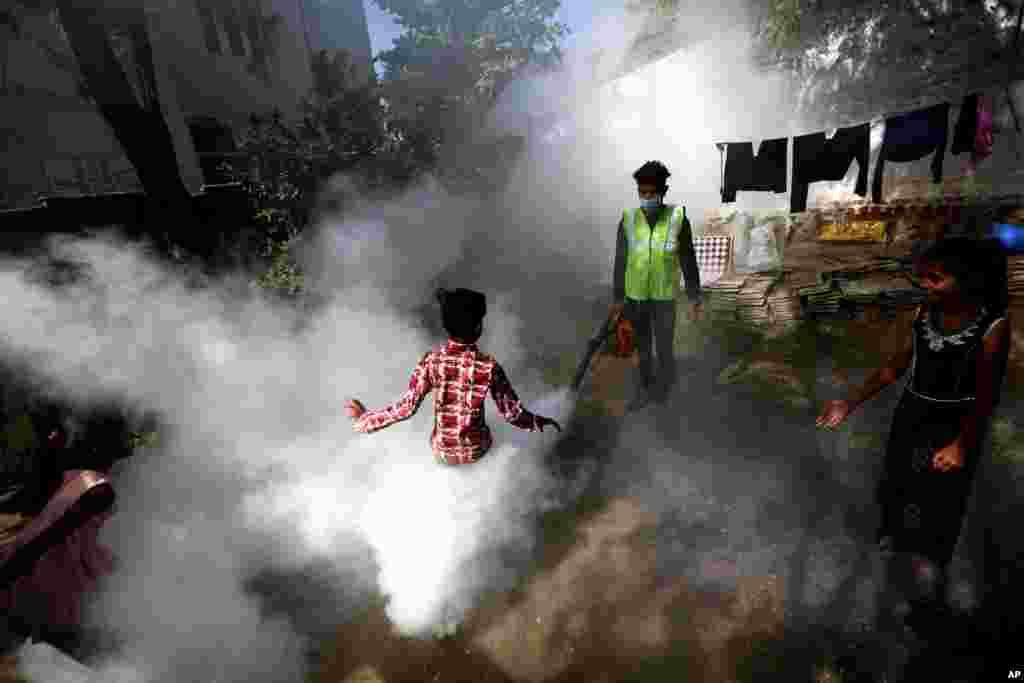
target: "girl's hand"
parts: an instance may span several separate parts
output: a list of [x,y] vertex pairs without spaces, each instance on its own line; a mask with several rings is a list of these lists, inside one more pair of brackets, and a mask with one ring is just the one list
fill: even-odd
[[822,411],[816,421],[816,426],[820,428],[829,429],[835,429],[844,422],[852,410],[852,404],[847,400],[830,400],[824,402]]
[[66,445],[66,438],[62,430],[58,429],[53,429],[47,437],[47,442],[50,447],[56,449],[63,449]]
[[954,471],[960,469],[964,466],[964,453],[959,441],[955,441],[935,452],[933,460],[933,467],[938,470],[944,472]]
[[545,426],[553,426],[558,432],[562,432],[560,426],[558,422],[551,418],[540,416],[538,418],[538,425],[539,429],[543,432]]
[[361,402],[355,399],[351,399],[346,403],[346,407],[349,417],[354,420],[358,420],[366,411],[366,409]]

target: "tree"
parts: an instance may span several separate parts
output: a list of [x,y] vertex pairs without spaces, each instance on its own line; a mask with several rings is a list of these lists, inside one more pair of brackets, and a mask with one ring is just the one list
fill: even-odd
[[[560,56],[559,41],[567,34],[567,27],[553,19],[560,6],[560,0],[374,0],[379,7],[395,16],[409,38],[418,46],[443,46],[459,48],[475,45],[483,36],[490,35],[497,50],[518,52],[533,60]],[[390,67],[401,64],[402,50],[397,48],[382,56],[381,60]]]
[[560,43],[569,29],[553,19],[560,5],[559,0],[374,0],[380,8],[394,15],[405,30],[392,49],[377,57],[384,66],[384,97],[389,118],[388,134],[407,148],[414,163],[425,165],[443,164],[442,170],[453,170],[456,165],[454,150],[470,139],[505,86],[529,67],[547,68],[561,61]]
[[[755,38],[760,66],[788,72],[797,88],[799,103],[806,116],[834,123],[861,121],[893,111],[915,108],[925,101],[954,100],[970,91],[1006,84],[1016,71],[1010,69],[1015,62],[1014,43],[1020,2],[965,0],[891,2],[887,0],[741,0]],[[707,11],[699,3],[681,0],[629,0],[628,5],[637,12],[682,18],[681,25]]]
[[332,54],[324,50],[313,55],[312,68],[314,82],[312,91],[303,104],[304,116],[302,130],[313,146],[313,151],[328,159],[332,170],[345,170],[376,155],[384,145],[385,130],[383,120],[383,111],[376,82],[362,78],[348,51],[340,50]]
[[862,119],[900,109],[910,109],[927,100],[954,100],[972,90],[1004,84],[1009,76],[1015,17],[1006,4],[962,0],[950,0],[944,3],[922,2],[890,3],[883,0],[863,0],[841,3],[834,0],[774,0],[762,24],[762,37],[769,38],[770,59],[789,68],[800,85],[800,100],[805,109],[815,109],[839,118]]

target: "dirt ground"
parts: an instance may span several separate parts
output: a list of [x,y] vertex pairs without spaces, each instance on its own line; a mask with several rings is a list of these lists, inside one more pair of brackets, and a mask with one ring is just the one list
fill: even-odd
[[636,500],[621,498],[609,501],[606,508],[580,526],[580,539],[557,565],[533,578],[519,594],[494,596],[469,616],[460,633],[452,639],[427,641],[395,637],[382,610],[375,610],[368,619],[339,629],[336,640],[324,651],[316,681],[343,683],[438,681],[466,682],[679,680],[696,681],[728,681],[737,679],[737,665],[762,642],[779,637],[782,626],[782,582],[776,577],[735,577],[735,568],[726,562],[705,570],[733,575],[735,590],[713,593],[695,591],[683,578],[668,582],[658,579],[654,546],[644,542],[644,529],[652,529],[657,520]]
[[[812,624],[808,633],[798,631],[786,614],[796,592],[808,590],[776,573],[744,573],[729,554],[703,555],[696,574],[714,581],[698,585],[683,572],[665,571],[659,547],[650,541],[662,521],[641,497],[620,493],[593,497],[563,515],[570,534],[548,533],[534,572],[515,590],[483,596],[453,638],[416,640],[395,634],[381,599],[319,643],[310,679],[319,683],[574,683],[796,681],[835,683],[880,679],[858,675],[864,661],[876,662],[872,669],[905,666],[906,655],[881,646],[876,633],[855,642],[827,634]],[[851,369],[814,359],[813,343],[801,369],[791,347],[766,347],[706,359],[694,366],[681,391],[702,396],[710,438],[734,455],[734,460],[714,467],[744,468],[750,462],[767,468],[818,471],[821,504],[766,520],[784,528],[792,514],[811,520],[834,509],[831,492],[843,491],[848,473],[870,480],[864,464],[878,457],[892,406],[885,399],[870,408],[851,425],[841,464],[823,462],[814,445],[813,429],[804,429],[819,398],[821,382],[836,388],[861,379],[864,368]],[[585,441],[565,448],[583,451],[625,429],[638,418],[623,418],[628,393],[623,390],[637,359],[598,356],[586,399],[597,407],[565,438]],[[787,389],[773,409],[766,394],[742,396],[742,382],[721,382],[722,372],[742,357],[752,374],[765,373]],[[851,332],[882,354],[893,346],[896,332],[865,328]],[[785,444],[791,453],[783,460],[764,463],[765,444]],[[0,661],[0,683],[15,681],[12,661]],[[777,511],[793,507],[791,500],[769,501]],[[807,399],[801,403],[786,402],[793,394]],[[947,680],[973,680],[968,673]],[[888,661],[903,655],[904,665]]]

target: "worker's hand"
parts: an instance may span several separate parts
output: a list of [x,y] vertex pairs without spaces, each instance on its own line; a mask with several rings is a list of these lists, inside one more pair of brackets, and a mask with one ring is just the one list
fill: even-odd
[[554,427],[558,432],[561,432],[561,428],[558,422],[551,418],[539,416],[537,421],[539,429],[543,432],[545,427],[549,425]]
[[830,400],[824,402],[822,411],[816,421],[816,427],[832,430],[836,428],[843,423],[852,411],[852,404],[846,400]]
[[625,305],[623,302],[617,302],[611,304],[609,311],[609,318],[618,318],[622,317],[624,313]]
[[936,451],[933,460],[933,467],[938,470],[944,472],[950,472],[964,467],[964,450],[957,439],[948,445]]
[[690,303],[688,311],[688,319],[692,322],[700,322],[703,318],[703,308],[701,303]]
[[348,415],[352,420],[357,420],[367,411],[361,402],[355,399],[351,399],[346,403],[346,407]]

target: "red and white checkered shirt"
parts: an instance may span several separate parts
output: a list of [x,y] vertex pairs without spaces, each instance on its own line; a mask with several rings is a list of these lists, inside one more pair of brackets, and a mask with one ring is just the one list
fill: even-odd
[[424,355],[414,371],[407,390],[398,402],[384,409],[365,412],[356,423],[356,429],[367,433],[379,430],[414,415],[428,392],[434,391],[434,425],[431,442],[435,457],[444,464],[465,464],[475,462],[487,452],[492,443],[491,433],[484,419],[484,402],[489,390],[502,417],[513,426],[530,431],[540,431],[539,418],[524,408],[500,364],[492,357],[479,351],[475,344],[464,344],[450,339],[445,346]]

